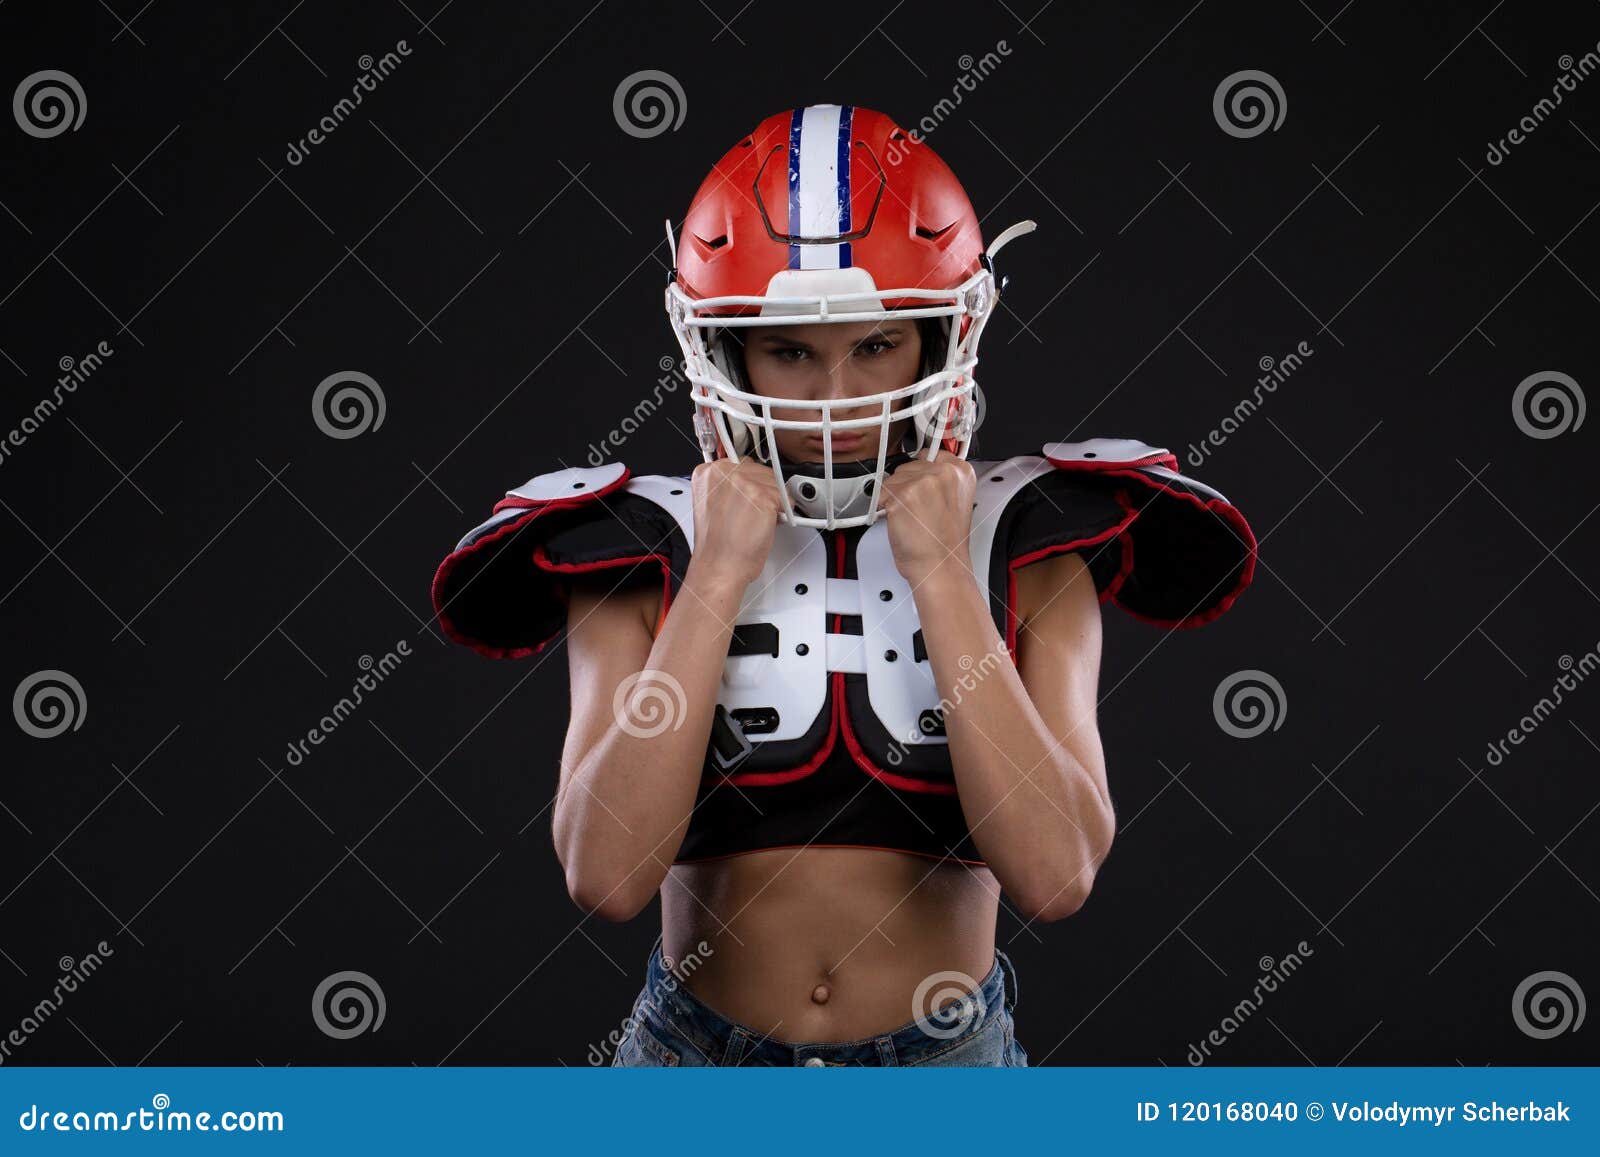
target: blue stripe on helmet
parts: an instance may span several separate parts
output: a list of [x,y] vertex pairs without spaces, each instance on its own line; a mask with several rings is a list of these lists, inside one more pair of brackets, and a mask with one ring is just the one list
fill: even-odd
[[[798,235],[800,227],[800,174],[801,156],[800,147],[804,108],[797,107],[792,111],[789,139],[788,164],[788,191],[789,215],[787,232],[790,237]],[[791,242],[789,246],[788,265],[789,269],[800,269],[800,245]]]
[[[853,106],[843,106],[840,113],[839,124],[837,170],[839,206],[839,235],[848,234],[852,229],[851,198],[851,147]],[[842,242],[839,246],[839,268],[849,268],[852,263],[850,242]]]

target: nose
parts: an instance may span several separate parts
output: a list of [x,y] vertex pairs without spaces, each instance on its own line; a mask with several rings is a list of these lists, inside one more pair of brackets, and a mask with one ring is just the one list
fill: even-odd
[[823,399],[833,403],[829,411],[835,420],[844,420],[876,416],[881,408],[874,405],[858,406],[840,405],[871,391],[859,387],[857,379],[859,375],[848,357],[829,367]]

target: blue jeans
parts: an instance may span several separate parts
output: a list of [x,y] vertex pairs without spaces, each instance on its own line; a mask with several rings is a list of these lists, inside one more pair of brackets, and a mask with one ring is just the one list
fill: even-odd
[[880,1035],[844,1043],[787,1043],[726,1019],[696,998],[663,966],[659,939],[649,958],[647,978],[611,1064],[623,1067],[734,1066],[1027,1066],[1027,1053],[1015,1039],[1013,1016],[1018,990],[1014,966],[1003,952],[996,951],[996,962],[974,993],[927,1016]]

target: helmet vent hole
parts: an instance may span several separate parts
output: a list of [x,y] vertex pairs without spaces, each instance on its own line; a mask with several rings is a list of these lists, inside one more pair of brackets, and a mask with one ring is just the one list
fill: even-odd
[[816,497],[817,491],[814,485],[808,481],[800,485],[799,490],[801,496],[810,501]]
[[953,222],[937,230],[928,228],[919,224],[915,229],[916,236],[924,240],[937,240],[949,232],[955,226]]

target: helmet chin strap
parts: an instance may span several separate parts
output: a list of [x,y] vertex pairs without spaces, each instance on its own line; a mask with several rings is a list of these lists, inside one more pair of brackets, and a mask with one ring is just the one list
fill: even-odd
[[[795,508],[806,517],[823,519],[828,517],[831,494],[833,517],[851,518],[870,514],[876,501],[876,457],[861,461],[834,462],[832,479],[828,477],[823,463],[792,462],[780,456],[786,489]],[[903,451],[885,456],[885,477],[913,456]]]

